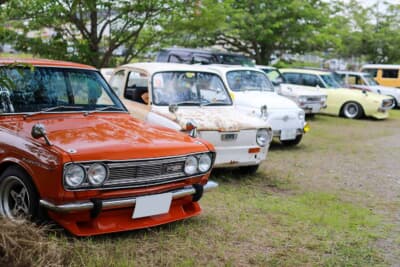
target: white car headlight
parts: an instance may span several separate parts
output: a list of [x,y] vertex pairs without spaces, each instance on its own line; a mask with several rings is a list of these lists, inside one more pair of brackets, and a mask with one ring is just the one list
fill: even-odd
[[101,185],[103,183],[107,176],[107,171],[106,167],[102,164],[98,163],[95,163],[90,166],[87,171],[87,176],[90,183],[91,184],[97,186]]
[[305,113],[302,109],[300,112],[299,110],[298,117],[299,119],[303,121],[305,120]]
[[212,160],[210,155],[208,154],[202,154],[199,158],[198,168],[200,172],[206,172],[211,168]]
[[257,132],[256,137],[256,141],[259,146],[263,147],[269,142],[270,138],[267,130],[265,129],[259,129]]
[[64,171],[64,180],[66,185],[74,188],[79,186],[83,183],[85,176],[85,171],[83,167],[79,165],[75,164],[71,164],[66,167]]
[[300,96],[299,98],[299,102],[307,102],[307,97],[305,96]]
[[193,156],[189,156],[186,160],[185,162],[184,171],[187,175],[192,175],[196,173],[198,168],[198,160]]

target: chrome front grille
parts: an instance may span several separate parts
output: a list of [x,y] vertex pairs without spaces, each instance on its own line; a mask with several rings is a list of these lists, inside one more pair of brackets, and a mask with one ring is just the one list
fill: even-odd
[[307,102],[319,102],[321,101],[321,97],[317,96],[310,96],[308,97],[307,98]]
[[114,162],[107,164],[109,171],[109,176],[103,186],[108,187],[124,186],[135,187],[145,186],[159,184],[181,180],[187,178],[184,172],[184,166],[186,157],[178,157],[180,158],[166,159],[159,159],[144,161]]

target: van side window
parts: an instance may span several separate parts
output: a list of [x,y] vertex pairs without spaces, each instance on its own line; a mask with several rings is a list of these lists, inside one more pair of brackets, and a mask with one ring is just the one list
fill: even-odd
[[398,69],[382,69],[382,78],[398,78]]
[[131,71],[128,75],[128,79],[124,93],[124,97],[127,99],[141,103],[146,104],[143,98],[143,94],[148,94],[148,76],[147,74],[135,71]]

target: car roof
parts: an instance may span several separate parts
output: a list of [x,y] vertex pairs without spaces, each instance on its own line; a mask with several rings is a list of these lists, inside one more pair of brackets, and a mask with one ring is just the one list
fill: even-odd
[[230,71],[241,70],[250,70],[258,72],[265,74],[261,69],[254,67],[249,67],[237,65],[233,65],[217,64],[211,64],[206,66],[210,68],[210,69],[215,70],[219,72],[224,74]]
[[40,59],[34,58],[30,59],[20,58],[1,58],[0,61],[0,65],[19,64],[24,64],[36,66],[51,67],[62,67],[73,68],[86,69],[95,70],[97,69],[92,66],[91,66],[83,64],[71,62],[54,60],[44,59]]
[[173,52],[179,51],[191,53],[203,53],[207,54],[224,55],[233,55],[246,57],[246,56],[241,54],[223,51],[217,50],[212,50],[193,48],[185,48],[177,47],[174,47],[170,48],[164,48],[159,51],[175,51]]
[[366,68],[370,68],[375,69],[375,68],[388,69],[399,69],[400,67],[400,65],[396,64],[366,64],[362,66],[362,69]]
[[115,69],[114,73],[115,72],[121,69],[142,69],[149,73],[149,74],[153,74],[157,72],[170,71],[187,71],[208,72],[218,74],[217,72],[208,68],[209,65],[191,64],[174,63],[158,62],[142,62],[140,63],[132,63],[123,65]]
[[308,74],[323,75],[331,72],[329,71],[320,70],[310,69],[292,68],[280,68],[282,69],[278,69],[283,73],[287,72],[304,73]]
[[335,71],[336,73],[340,74],[344,74],[357,75],[361,75],[359,76],[365,75],[369,75],[369,73],[365,72],[348,71]]
[[256,65],[257,68],[263,69],[276,70],[277,68],[272,66],[262,65]]

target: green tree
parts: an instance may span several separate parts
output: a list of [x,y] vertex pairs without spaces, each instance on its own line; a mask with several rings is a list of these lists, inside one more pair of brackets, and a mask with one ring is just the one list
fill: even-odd
[[[8,18],[13,29],[20,33],[15,39],[15,43],[18,49],[42,56],[59,59],[66,59],[90,64],[100,68],[112,64],[113,54],[119,49],[124,48],[126,52],[122,62],[128,62],[134,57],[148,49],[151,44],[159,42],[161,25],[166,24],[171,17],[174,6],[182,3],[174,1],[162,0],[121,0],[117,1],[107,0],[10,0],[3,4],[2,15]],[[45,29],[50,29],[54,31],[54,35],[47,38],[42,37],[41,32]]]
[[326,41],[322,31],[329,20],[330,11],[329,7],[325,1],[315,0],[254,0],[250,1],[240,0],[229,0],[228,13],[226,19],[230,29],[218,32],[217,44],[222,46],[229,50],[243,53],[249,55],[255,59],[257,63],[262,64],[268,63],[272,54],[278,52],[302,53],[308,51],[313,51],[321,47]]

